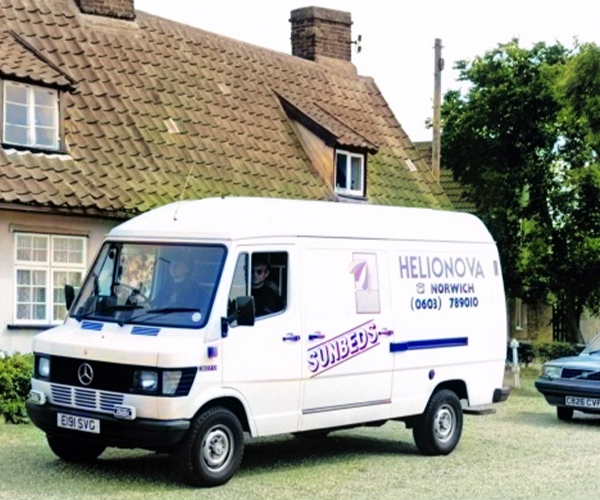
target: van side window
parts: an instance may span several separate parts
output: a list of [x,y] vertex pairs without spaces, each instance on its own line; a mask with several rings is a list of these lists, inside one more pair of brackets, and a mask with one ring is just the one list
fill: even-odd
[[243,252],[238,257],[228,299],[228,315],[232,314],[235,307],[236,298],[250,295],[254,297],[256,318],[281,312],[287,308],[288,271],[288,254],[284,252],[255,252],[251,254]]
[[251,292],[255,302],[256,318],[277,313],[286,309],[288,274],[288,254],[285,252],[257,252],[252,254],[251,263],[251,281],[252,287]]

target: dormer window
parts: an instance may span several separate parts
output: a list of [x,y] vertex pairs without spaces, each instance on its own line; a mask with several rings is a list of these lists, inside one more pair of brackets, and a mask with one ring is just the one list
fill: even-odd
[[336,150],[336,157],[335,182],[335,189],[337,193],[348,196],[365,197],[365,155],[361,154],[351,153],[346,151]]
[[11,145],[40,150],[58,150],[60,146],[59,133],[59,109],[58,90],[16,82],[4,81],[3,105],[3,131],[2,140],[4,145]]

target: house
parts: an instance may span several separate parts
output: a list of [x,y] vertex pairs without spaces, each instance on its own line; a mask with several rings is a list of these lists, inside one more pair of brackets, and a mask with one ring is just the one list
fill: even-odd
[[291,54],[275,52],[135,10],[134,0],[2,0],[0,14],[0,83],[1,89],[0,216],[0,350],[28,352],[33,334],[61,322],[66,314],[63,286],[67,283],[78,286],[105,233],[124,220],[161,205],[182,199],[236,195],[279,197],[441,208],[451,208],[451,204],[392,112],[372,77],[358,75],[352,61],[351,13],[312,7],[291,11]]

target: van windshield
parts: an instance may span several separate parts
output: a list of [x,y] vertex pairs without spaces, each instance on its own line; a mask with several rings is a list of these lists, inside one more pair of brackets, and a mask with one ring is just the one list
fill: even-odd
[[199,328],[203,327],[208,319],[221,274],[226,253],[225,247],[218,245],[177,245],[118,242],[106,242],[102,247],[94,264],[70,312],[70,316],[79,320],[83,319],[116,322],[120,324],[131,323],[148,325]]

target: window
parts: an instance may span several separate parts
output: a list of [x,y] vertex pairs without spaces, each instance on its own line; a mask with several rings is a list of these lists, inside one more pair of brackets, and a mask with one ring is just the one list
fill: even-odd
[[163,326],[200,329],[205,326],[209,318],[226,256],[226,248],[220,245],[209,245],[106,242],[101,248],[80,293],[72,307],[71,315],[79,319],[84,318],[92,320],[143,325]]
[[66,316],[64,285],[69,284],[79,289],[85,272],[86,238],[72,236],[16,233],[15,272],[15,324],[44,324],[61,322]]
[[287,291],[288,261],[288,254],[284,252],[256,252],[250,255],[246,253],[240,254],[237,261],[232,284],[229,295],[229,314],[233,313],[236,297],[253,295],[255,304],[255,313],[257,318],[281,312],[286,309]]
[[364,155],[340,151],[336,151],[336,158],[335,189],[337,193],[353,196],[365,196],[364,182],[365,176]]
[[59,150],[59,129],[58,94],[57,90],[13,82],[4,81],[4,106],[3,143],[35,148]]

